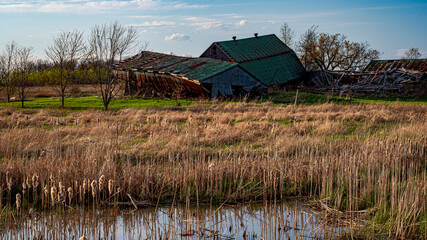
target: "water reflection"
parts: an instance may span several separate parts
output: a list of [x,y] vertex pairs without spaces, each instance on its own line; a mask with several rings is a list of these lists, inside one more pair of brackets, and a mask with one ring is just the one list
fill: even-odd
[[89,239],[220,239],[322,239],[330,239],[339,234],[342,230],[326,225],[320,216],[313,215],[309,209],[296,202],[283,204],[264,204],[233,206],[224,205],[220,206],[209,206],[189,207],[184,206],[151,208],[134,210],[129,209],[116,211],[112,209],[97,211],[89,211],[81,209],[58,212],[29,213],[16,222],[20,223],[8,227],[0,233],[1,239],[78,239],[84,235]]

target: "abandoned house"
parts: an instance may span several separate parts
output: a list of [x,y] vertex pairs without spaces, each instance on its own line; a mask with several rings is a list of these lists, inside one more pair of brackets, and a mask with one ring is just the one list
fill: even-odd
[[249,93],[264,93],[269,87],[298,81],[304,76],[305,70],[295,53],[275,35],[259,36],[255,33],[255,37],[237,40],[234,36],[232,41],[214,42],[199,58],[183,57],[144,51],[115,65],[114,72],[119,79],[126,81],[125,95],[142,94],[163,97],[173,97],[178,94],[190,97],[198,97],[202,96],[214,98],[220,96],[232,97],[245,95]]
[[306,72],[303,66],[293,50],[285,44],[274,34],[261,36],[255,33],[253,38],[237,39],[235,36],[231,41],[214,42],[200,57],[204,57],[222,60],[231,62],[238,63],[241,68],[245,70],[253,76],[259,81],[269,87],[276,85],[282,85],[296,82],[302,78]]
[[229,96],[227,97],[239,96],[262,89],[266,89],[265,85],[261,83],[235,63],[207,58],[199,58],[183,57],[152,52],[144,51],[115,65],[114,72],[119,80],[126,80],[125,94],[130,95],[138,94],[161,97],[177,97],[181,96],[192,97],[206,97]]

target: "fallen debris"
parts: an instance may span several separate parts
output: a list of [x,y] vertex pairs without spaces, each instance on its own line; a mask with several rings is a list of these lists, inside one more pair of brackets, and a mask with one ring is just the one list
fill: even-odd
[[383,72],[349,71],[332,71],[328,70],[317,72],[311,77],[310,82],[314,87],[314,90],[321,91],[330,91],[333,93],[337,93],[341,94],[362,92],[369,93],[377,93],[381,91],[390,91],[401,92],[405,85],[408,84],[426,82],[425,73],[421,71],[410,70],[401,68]]

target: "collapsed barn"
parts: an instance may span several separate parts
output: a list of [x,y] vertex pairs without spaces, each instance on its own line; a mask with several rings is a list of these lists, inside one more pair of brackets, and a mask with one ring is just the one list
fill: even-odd
[[212,43],[208,48],[200,57],[204,57],[222,60],[230,62],[238,63],[241,68],[245,70],[265,85],[269,87],[276,85],[284,85],[299,82],[306,73],[305,69],[294,51],[285,44],[274,34],[262,36],[258,36],[258,34],[254,34],[254,37],[242,39],[233,38],[233,40],[217,42]]
[[220,96],[234,97],[250,94],[258,94],[265,93],[268,88],[272,86],[294,83],[300,80],[306,72],[295,53],[275,35],[259,36],[255,33],[255,37],[243,39],[219,42],[214,43],[198,58],[182,57],[146,51],[142,52],[115,65],[114,72],[118,78],[126,82],[125,95],[144,95],[160,97],[173,97],[179,95],[190,97],[209,97],[214,98]]
[[327,91],[334,93],[349,93],[376,94],[382,91],[408,96],[418,96],[420,97],[427,96],[427,59],[402,59],[400,60],[377,60],[371,61],[363,71],[331,71],[327,70],[313,73],[310,79],[310,83],[314,90],[326,92]]
[[142,52],[115,65],[115,73],[120,80],[125,80],[126,84],[125,95],[146,95],[160,97],[211,97],[226,96],[230,97],[237,96],[241,96],[251,92],[261,91],[267,87],[257,80],[235,63],[228,62],[207,58],[197,58],[183,57],[146,51]]

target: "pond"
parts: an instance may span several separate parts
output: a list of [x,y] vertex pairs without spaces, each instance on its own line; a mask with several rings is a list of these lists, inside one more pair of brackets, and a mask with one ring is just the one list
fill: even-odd
[[189,206],[181,205],[172,207],[168,206],[138,209],[124,209],[118,210],[110,209],[91,211],[84,209],[72,209],[65,211],[45,212],[30,212],[19,218],[14,225],[6,227],[0,234],[1,239],[80,239],[84,236],[88,239],[217,239],[322,239],[329,239],[339,236],[345,229],[329,226],[323,221],[321,216],[316,215],[307,207],[299,202],[292,202],[273,204],[267,202],[263,204],[229,205],[213,206]]

